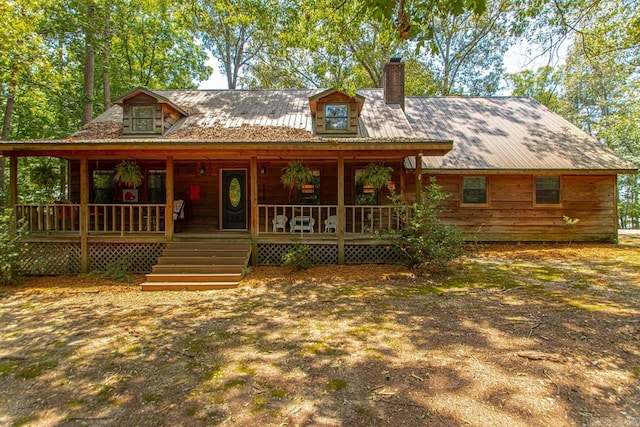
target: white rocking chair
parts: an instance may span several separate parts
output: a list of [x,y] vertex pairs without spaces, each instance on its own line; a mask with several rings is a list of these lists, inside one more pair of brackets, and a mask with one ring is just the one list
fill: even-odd
[[333,232],[337,232],[337,216],[335,215],[331,215],[324,221],[325,227],[325,232],[331,232],[328,230],[333,230]]

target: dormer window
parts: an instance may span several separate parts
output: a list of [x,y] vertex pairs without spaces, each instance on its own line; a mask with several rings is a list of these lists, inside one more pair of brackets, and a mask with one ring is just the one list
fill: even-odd
[[154,106],[150,105],[145,105],[143,106],[132,106],[132,131],[135,133],[154,133]]
[[325,116],[326,130],[331,132],[332,131],[344,132],[348,131],[349,119],[348,113],[349,111],[348,105],[344,104],[329,104],[325,106]]
[[332,138],[353,137],[358,136],[358,121],[365,101],[364,97],[357,95],[352,96],[342,91],[330,89],[320,92],[314,95],[309,98],[310,111],[314,118],[315,135],[326,135]]

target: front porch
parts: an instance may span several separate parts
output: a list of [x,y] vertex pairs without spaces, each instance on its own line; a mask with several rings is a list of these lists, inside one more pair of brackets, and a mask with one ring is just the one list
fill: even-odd
[[[316,264],[339,264],[341,247],[343,247],[345,264],[396,262],[400,256],[373,235],[374,231],[398,230],[401,224],[393,206],[367,206],[351,205],[345,206],[344,234],[338,234],[338,205],[258,205],[258,230],[228,230],[206,231],[190,228],[183,229],[177,219],[173,235],[169,238],[165,231],[166,205],[88,204],[89,221],[82,220],[80,204],[15,205],[16,219],[28,232],[29,253],[25,255],[25,272],[31,274],[74,274],[82,272],[82,244],[86,245],[89,262],[87,271],[105,271],[112,262],[123,259],[131,264],[131,272],[144,273],[149,272],[170,241],[197,241],[245,243],[251,244],[253,234],[258,238],[253,265],[280,265],[283,254],[292,249],[294,240],[311,246],[312,261]],[[88,221],[86,237],[81,236],[80,225]]]
[[[22,203],[18,183],[18,159],[23,156],[46,156],[46,151],[10,152],[9,206],[13,207],[17,219],[28,231],[29,254],[25,254],[24,271],[29,274],[70,274],[106,270],[111,263],[124,259],[130,262],[130,272],[148,273],[170,242],[189,237],[250,243],[251,265],[280,265],[283,256],[297,239],[311,247],[312,261],[317,264],[328,264],[397,262],[400,255],[374,237],[374,233],[398,229],[402,226],[393,206],[384,204],[393,190],[412,202],[410,194],[415,187],[414,172],[403,169],[403,157],[416,152],[406,147],[395,152],[370,150],[364,155],[361,147],[350,142],[344,145],[333,143],[319,151],[249,152],[239,157],[236,152],[188,152],[183,150],[178,158],[168,154],[169,144],[161,144],[165,151],[151,152],[152,147],[140,142],[141,151],[112,151],[100,145],[100,150],[90,154],[85,151],[60,151],[60,158],[67,159],[67,187],[56,203]],[[358,174],[372,161],[392,169],[390,184],[368,194],[358,180]],[[284,186],[280,178],[282,172],[293,159],[298,159],[312,170],[314,180],[304,189],[299,187],[293,192]],[[113,180],[113,171],[122,159],[137,163],[141,168],[142,184],[133,190]],[[438,146],[431,154],[441,154],[444,149]],[[177,201],[182,201],[182,210],[175,212]],[[351,153],[348,159],[341,149]]]

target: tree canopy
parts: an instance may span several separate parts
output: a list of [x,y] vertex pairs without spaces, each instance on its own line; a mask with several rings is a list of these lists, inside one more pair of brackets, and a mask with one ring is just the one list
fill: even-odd
[[[353,92],[356,88],[381,87],[382,67],[392,57],[402,57],[406,65],[406,94],[411,95],[485,95],[506,94],[531,97],[561,114],[633,162],[640,163],[640,111],[638,93],[640,70],[640,9],[636,0],[561,0],[550,2],[535,0],[239,0],[176,2],[163,0],[8,0],[0,3],[0,104],[3,120],[2,140],[63,138],[110,106],[111,100],[137,86],[156,88],[195,88],[212,73],[206,59],[212,57],[220,63],[229,88],[298,88],[331,87]],[[620,177],[621,211],[636,226],[640,226],[640,184],[637,176]],[[542,66],[506,74],[504,53],[518,43],[538,53],[531,61]],[[0,191],[3,187],[4,161],[0,160]]]

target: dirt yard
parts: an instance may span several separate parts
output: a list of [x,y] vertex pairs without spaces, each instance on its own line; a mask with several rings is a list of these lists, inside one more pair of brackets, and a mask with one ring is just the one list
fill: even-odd
[[416,278],[395,266],[344,266],[316,267],[302,274],[279,268],[256,268],[238,289],[221,291],[140,293],[137,284],[118,284],[93,276],[26,279],[22,287],[0,288],[0,425],[67,426],[211,426],[640,426],[640,236],[628,236],[618,245],[528,245],[487,247],[467,256],[451,276],[443,279]]

